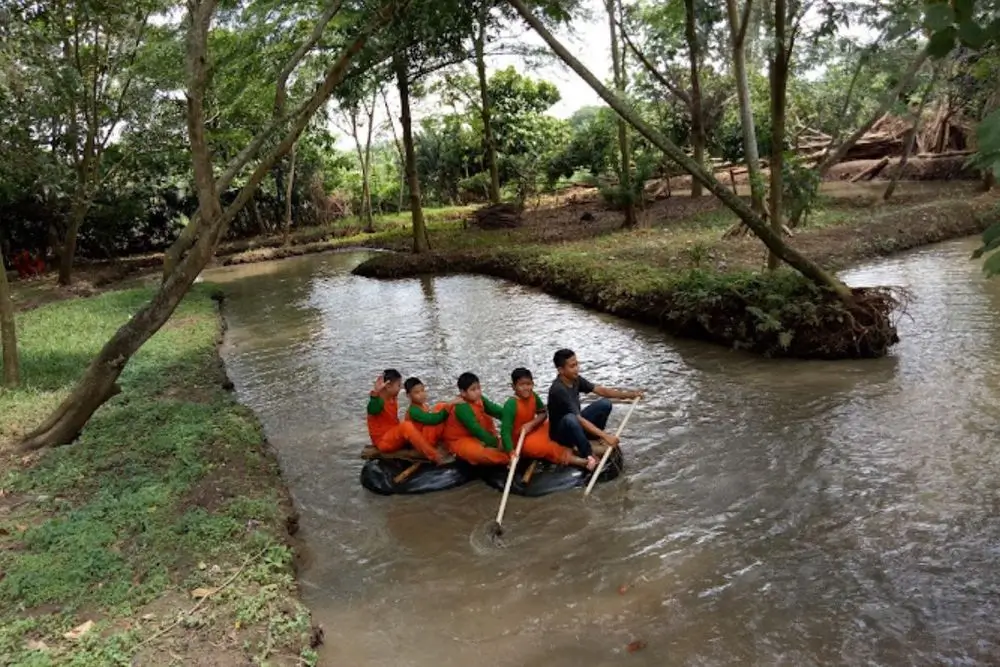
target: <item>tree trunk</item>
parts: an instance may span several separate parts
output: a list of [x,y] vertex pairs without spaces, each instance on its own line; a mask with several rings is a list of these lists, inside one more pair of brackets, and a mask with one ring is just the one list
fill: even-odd
[[[778,235],[782,234],[783,216],[782,206],[783,184],[783,167],[784,151],[787,77],[789,60],[786,52],[787,44],[785,35],[786,19],[786,11],[785,0],[775,0],[774,15],[774,51],[769,74],[771,99],[770,105],[772,126],[771,131],[770,184],[770,221],[772,230]],[[780,256],[772,250],[768,257],[768,270],[774,270],[779,266]]]
[[688,156],[676,145],[663,136],[610,91],[566,49],[532,13],[522,0],[506,0],[518,13],[543,39],[562,61],[579,76],[620,116],[648,140],[702,184],[748,225],[770,250],[774,251],[793,268],[817,284],[830,290],[847,303],[853,303],[853,296],[850,288],[800,253],[786,244],[779,234],[775,234],[765,221],[712,175]]
[[[370,195],[370,175],[368,154],[362,145],[359,133],[357,118],[358,111],[356,107],[351,110],[350,123],[362,176],[362,189],[361,208],[359,216],[363,224],[365,233],[374,233],[374,228]],[[369,121],[369,146],[370,144],[370,129],[371,125]]]
[[735,74],[740,110],[745,156],[750,184],[752,208],[760,215],[764,212],[764,204],[763,179],[760,167],[758,147],[746,64],[745,49],[746,33],[750,19],[750,10],[752,0],[746,0],[742,19],[737,8],[737,0],[726,0],[728,13]]
[[72,281],[72,271],[79,230],[88,208],[86,201],[76,197],[86,197],[81,193],[74,197],[75,201],[72,207],[68,228],[59,248],[59,257],[58,284],[62,286],[69,286]]
[[386,113],[392,134],[394,144],[397,150],[399,161],[399,177],[400,183],[397,210],[400,213],[403,209],[403,200],[405,188],[405,180],[406,176],[405,169],[405,152],[395,130],[395,125],[392,120],[392,114],[389,106],[387,96],[383,93],[383,100]]
[[58,284],[62,286],[70,286],[72,279],[72,270],[76,249],[79,230],[90,207],[90,194],[92,190],[92,183],[99,167],[99,156],[96,152],[97,128],[92,128],[87,131],[82,159],[77,169],[77,183],[74,193],[69,224],[59,250],[59,261]]
[[372,141],[373,135],[374,119],[377,91],[374,92],[371,106],[366,108],[367,120],[367,130],[366,141],[364,151],[364,168],[365,176],[363,186],[363,196],[368,216],[365,229],[369,233],[375,233],[374,220],[374,214],[371,195],[371,182],[372,176],[371,163]]
[[[700,50],[696,27],[696,17],[694,5],[694,0],[685,0],[685,24],[686,38],[689,48],[689,54],[691,78],[691,98],[692,142],[695,161],[700,165],[704,165],[704,154],[706,143],[699,70],[700,60]],[[692,179],[691,192],[691,197],[700,197],[702,193],[702,184]]]
[[991,167],[983,172],[982,177],[982,192],[990,192],[995,186],[996,177]]
[[[352,42],[348,44],[326,72],[324,80],[309,99],[298,108],[293,123],[276,147],[260,160],[234,202],[222,212],[212,175],[211,153],[208,148],[205,127],[203,98],[207,81],[207,36],[214,4],[192,1],[188,4],[191,23],[188,42],[187,66],[191,72],[188,90],[187,123],[200,212],[191,221],[199,227],[189,236],[196,241],[162,283],[157,293],[116,332],[91,363],[70,394],[50,416],[19,444],[22,451],[70,443],[99,407],[120,390],[116,382],[130,358],[168,319],[212,256],[229,223],[250,200],[274,165],[292,148],[311,119],[342,80],[351,62],[364,47],[373,31],[387,22],[391,16],[392,4],[384,5]],[[234,174],[258,155],[249,150],[231,170]],[[255,140],[257,152],[265,142]]]
[[[620,116],[617,122],[618,130],[619,150],[621,162],[619,170],[619,186],[624,202],[625,228],[634,228],[637,224],[636,210],[631,175],[631,149],[629,140],[627,123]],[[615,85],[618,95],[625,97],[626,83],[624,68],[618,42],[616,12],[617,8],[617,0],[606,0],[606,8],[608,15],[610,34],[610,46],[612,58],[613,74]]]
[[474,40],[476,66],[481,98],[481,117],[484,129],[484,161],[489,173],[488,197],[491,204],[500,204],[500,186],[496,144],[491,123],[491,102],[489,96],[484,53],[485,47],[485,38],[488,10],[487,4],[479,18],[479,23]]
[[923,114],[939,75],[940,65],[934,67],[934,72],[921,98],[910,129],[905,141],[902,156],[890,181],[883,194],[883,201],[887,201],[891,198],[916,143]]
[[20,382],[19,359],[17,347],[16,330],[14,311],[6,269],[3,259],[2,253],[0,253],[0,345],[2,349],[3,370],[2,381],[3,386],[11,388],[18,386]]
[[292,223],[292,193],[294,185],[295,172],[296,150],[294,143],[289,152],[289,168],[285,196],[284,235],[283,243],[286,247],[290,244],[290,240]]
[[402,136],[405,153],[405,171],[408,185],[413,231],[413,253],[422,253],[430,250],[430,244],[422,209],[420,187],[416,166],[415,153],[412,131],[412,124],[410,112],[408,69],[405,59],[396,53],[393,58],[393,65],[395,70],[401,105],[401,116]]

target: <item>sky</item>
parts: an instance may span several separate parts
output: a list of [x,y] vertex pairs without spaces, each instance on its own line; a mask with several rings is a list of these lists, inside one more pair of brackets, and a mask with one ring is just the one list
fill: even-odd
[[[561,100],[548,111],[551,115],[561,118],[568,118],[580,107],[604,103],[599,96],[584,82],[560,61],[541,67],[530,67],[520,56],[499,55],[486,57],[487,75],[513,65],[520,73],[550,82],[559,88]],[[581,4],[591,11],[591,21],[575,20],[570,28],[553,32],[557,38],[598,78],[605,81],[611,76],[610,41],[610,30],[604,13],[602,0],[586,0]],[[438,113],[440,108],[437,96],[410,100],[414,127],[418,125],[420,119]],[[506,34],[528,45],[544,47],[545,41],[521,20],[510,25]],[[337,134],[336,146],[343,150],[354,150],[354,139],[339,128],[344,123],[332,123],[330,129]],[[391,137],[384,108],[381,104],[375,116],[375,127],[385,127],[384,135]],[[398,96],[393,82],[387,82],[386,92],[395,114],[398,114]],[[466,71],[474,72],[471,66]]]
[[[572,32],[566,29],[555,32],[556,36],[572,54],[600,80],[605,81],[611,77],[610,31],[602,0],[588,0],[584,5],[591,13],[591,19],[587,21],[578,20],[573,22]],[[530,69],[525,67],[521,58],[514,56],[495,56],[487,60],[488,71],[495,71],[513,65],[522,73],[551,82],[559,88],[561,99],[548,113],[557,117],[566,118],[581,107],[604,103],[593,89],[561,62],[538,69]],[[520,33],[524,43],[536,46],[545,46],[544,40],[520,20],[513,28],[514,34]]]
[[[554,31],[555,35],[572,54],[599,79],[608,84],[611,75],[610,32],[603,0],[583,0],[582,5],[589,14],[589,20],[575,19],[570,26]],[[520,73],[551,82],[559,88],[561,100],[548,111],[551,115],[561,118],[568,118],[581,107],[604,104],[596,92],[558,59],[542,67],[532,67],[519,56],[503,55],[486,57],[487,75],[513,65]],[[437,96],[429,96],[419,100],[411,100],[411,109],[415,128],[421,119],[439,112],[440,107]],[[510,25],[507,33],[522,40],[524,44],[546,47],[544,40],[522,21],[518,20]],[[342,133],[335,125],[332,130],[339,133],[336,144],[340,149],[354,149],[353,138]],[[869,28],[853,26],[843,32],[852,36],[872,39],[874,35]],[[386,136],[390,136],[384,107],[380,107],[375,119],[376,128],[384,127]],[[399,105],[393,82],[387,82],[387,92],[391,105]],[[805,20],[806,25],[818,19],[808,15]],[[470,65],[467,71],[474,72]]]

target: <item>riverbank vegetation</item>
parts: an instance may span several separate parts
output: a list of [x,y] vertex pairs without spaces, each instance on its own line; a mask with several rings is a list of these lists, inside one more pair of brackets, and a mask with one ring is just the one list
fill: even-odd
[[[309,613],[298,601],[288,529],[295,526],[295,516],[255,417],[225,390],[226,380],[216,349],[221,321],[207,288],[192,291],[169,324],[147,343],[122,375],[122,395],[94,416],[74,447],[56,450],[42,457],[4,452],[4,471],[0,477],[0,652],[7,664],[58,665],[200,664],[239,665],[266,660],[268,664],[308,664],[314,657]],[[18,316],[24,387],[0,393],[0,440],[20,437],[67,395],[103,342],[147,301],[151,291],[139,289],[46,305]]]

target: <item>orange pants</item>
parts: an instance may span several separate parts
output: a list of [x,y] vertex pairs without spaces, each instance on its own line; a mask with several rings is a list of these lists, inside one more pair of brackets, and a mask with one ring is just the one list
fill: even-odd
[[380,451],[386,453],[394,452],[404,448],[408,443],[430,460],[437,462],[440,460],[440,455],[434,446],[412,421],[403,421],[382,436],[375,444],[376,448]]
[[549,438],[547,425],[544,425],[526,435],[522,448],[522,456],[546,460],[561,465],[568,465],[573,452],[568,448],[560,445]]
[[509,461],[509,455],[499,449],[486,447],[482,442],[473,437],[469,436],[450,441],[446,444],[450,451],[456,456],[474,465],[506,465]]

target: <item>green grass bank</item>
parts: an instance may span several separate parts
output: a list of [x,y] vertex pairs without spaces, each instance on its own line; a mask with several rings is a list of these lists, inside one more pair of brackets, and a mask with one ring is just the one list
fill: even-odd
[[121,377],[122,392],[97,412],[74,445],[24,457],[13,450],[12,442],[53,408],[64,396],[110,334],[150,298],[148,289],[121,291],[48,304],[18,315],[24,388],[0,393],[0,436],[4,463],[0,486],[0,663],[15,665],[314,665],[316,639],[308,610],[298,601],[291,534],[297,521],[276,462],[251,411],[234,401],[217,349],[223,325],[209,287],[197,285],[165,327],[138,352]]
[[[494,231],[449,230],[436,236],[435,251],[425,254],[383,253],[357,266],[356,275],[386,279],[404,278],[420,274],[480,273],[538,287],[552,294],[612,314],[656,324],[676,336],[699,339],[768,356],[831,359],[883,357],[898,339],[895,323],[906,296],[879,289],[856,291],[865,308],[853,310],[788,269],[771,273],[760,271],[767,254],[757,238],[722,239],[721,234],[733,217],[711,210],[680,220],[671,220],[635,231],[609,231],[563,241],[546,241],[535,228]],[[929,201],[919,200],[879,207],[840,201],[821,211],[812,225],[797,231],[789,242],[810,258],[829,268],[840,269],[862,260],[980,232],[1000,217],[995,199],[967,197]]]

